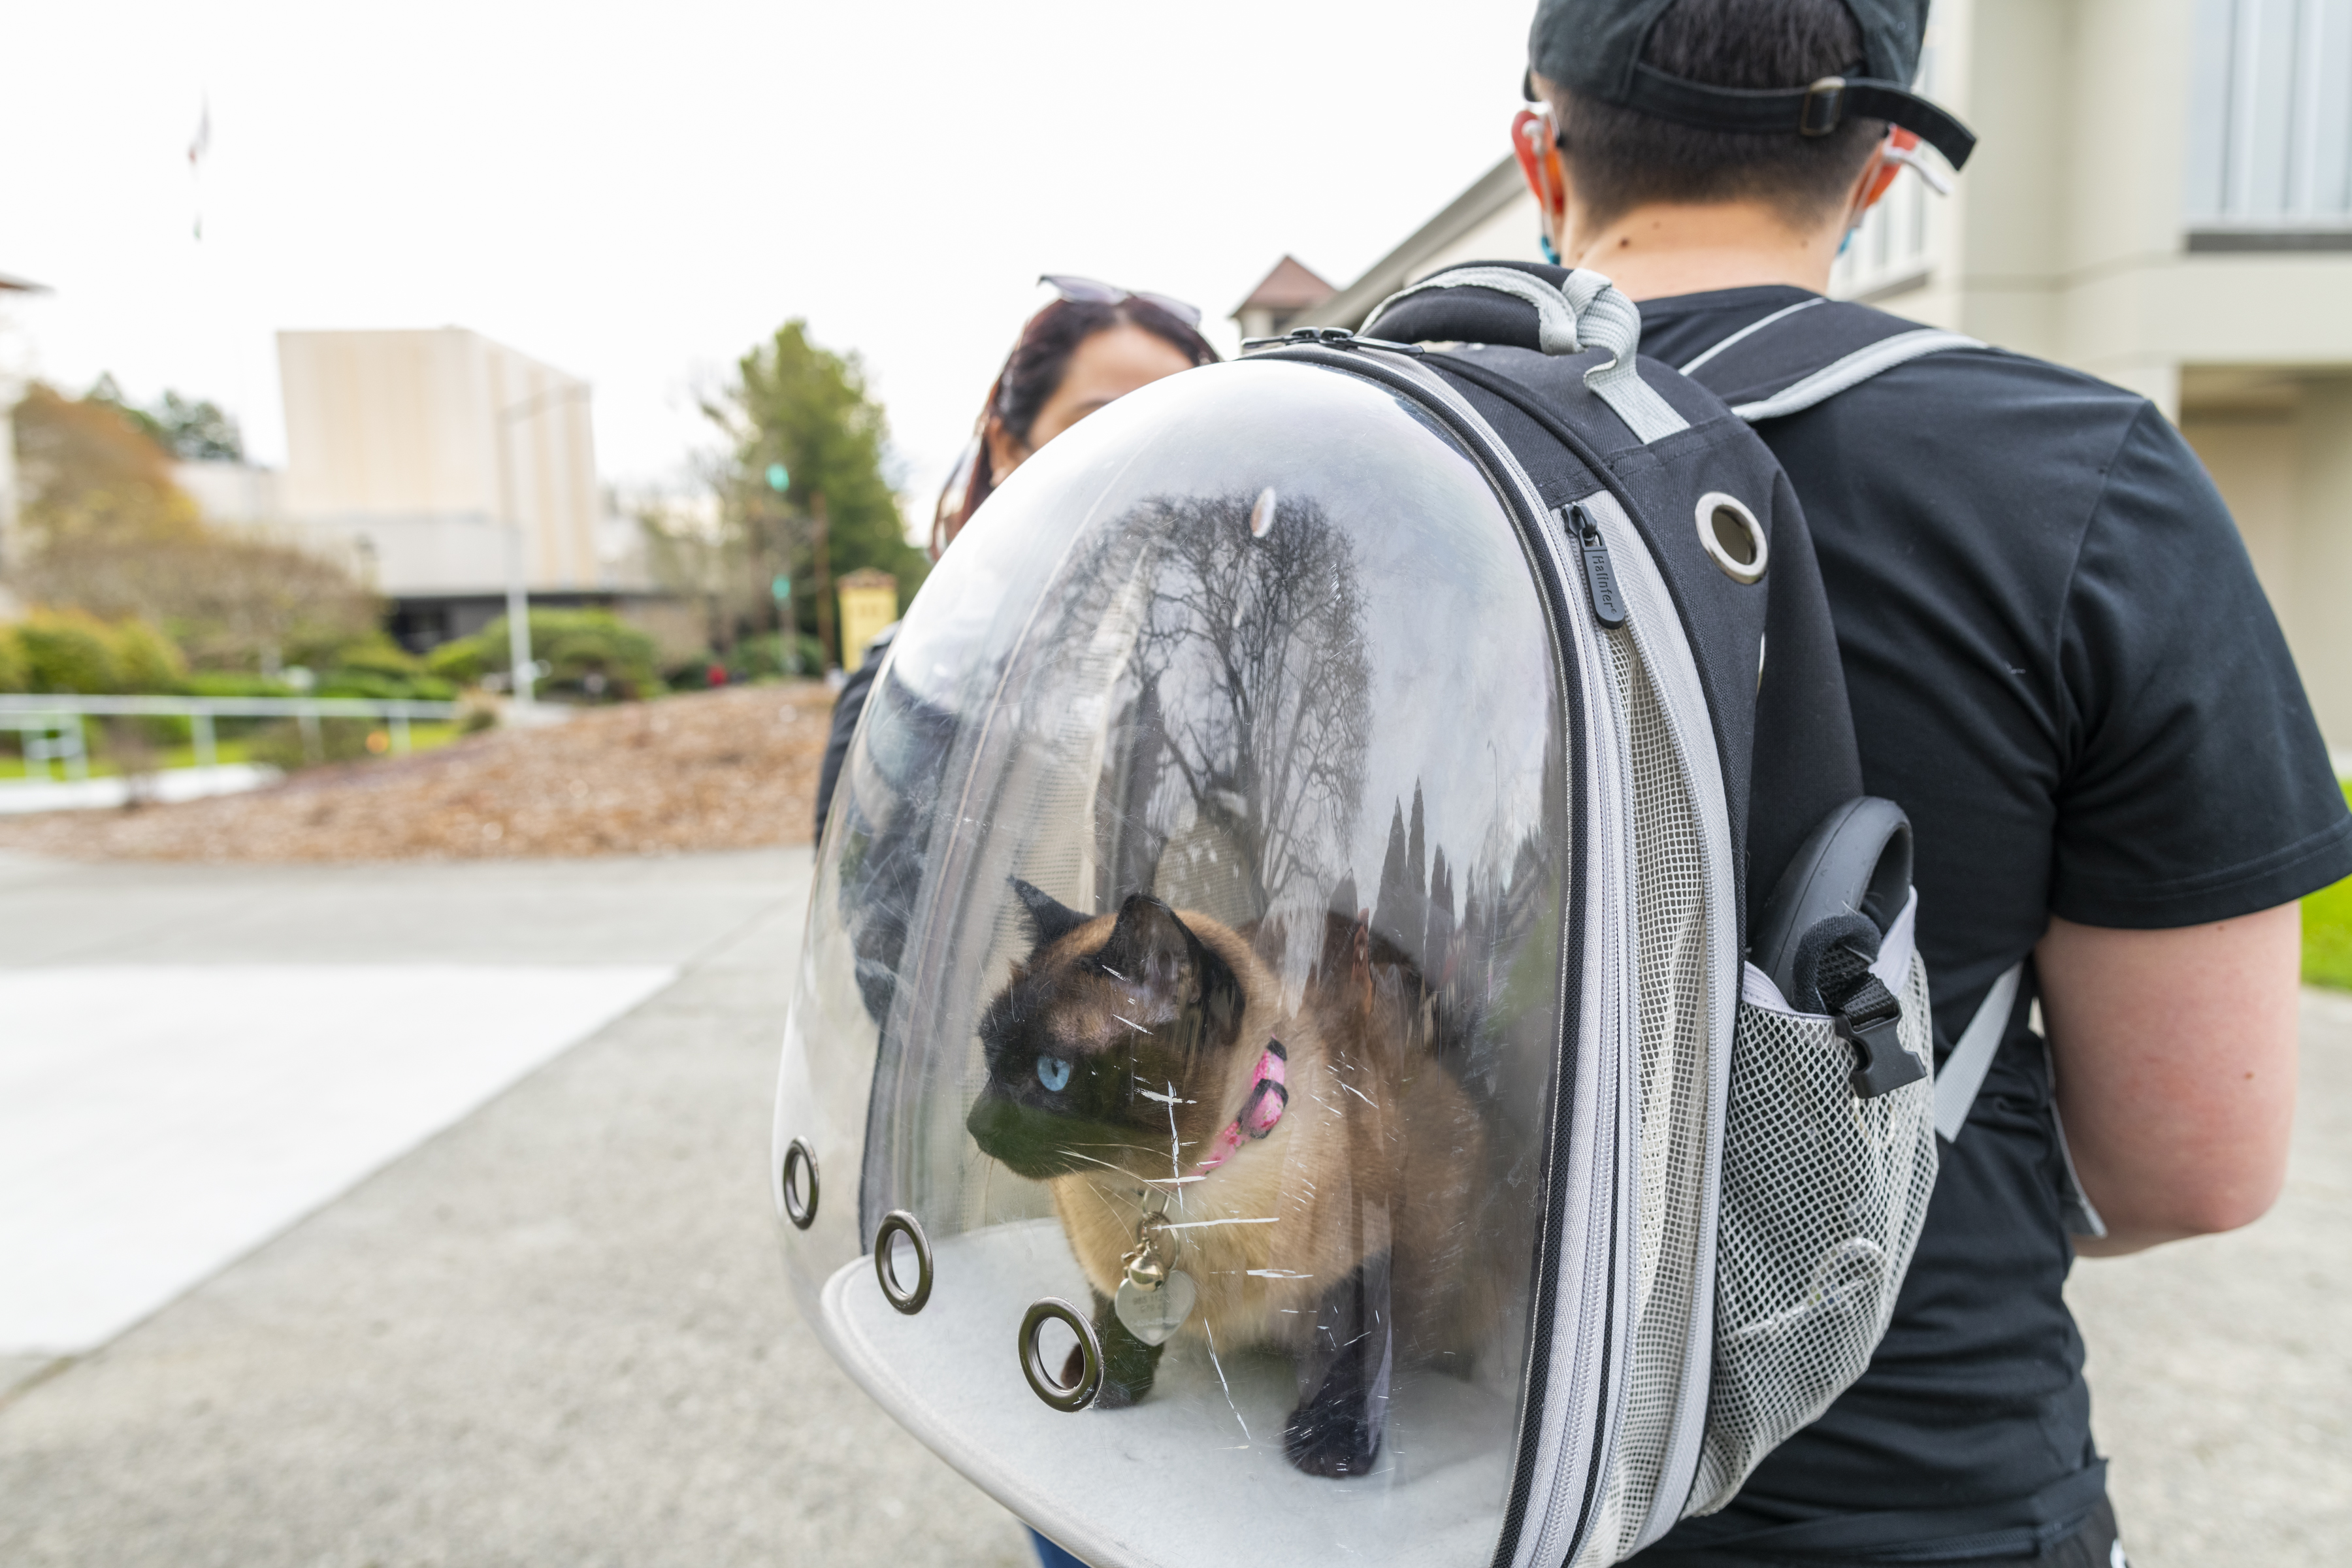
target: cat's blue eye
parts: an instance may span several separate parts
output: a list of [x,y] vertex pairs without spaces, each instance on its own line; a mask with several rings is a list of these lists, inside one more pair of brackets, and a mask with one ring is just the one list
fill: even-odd
[[1037,1058],[1036,1071],[1039,1080],[1049,1092],[1059,1092],[1066,1087],[1071,1076],[1071,1066],[1066,1059],[1054,1056],[1047,1055]]

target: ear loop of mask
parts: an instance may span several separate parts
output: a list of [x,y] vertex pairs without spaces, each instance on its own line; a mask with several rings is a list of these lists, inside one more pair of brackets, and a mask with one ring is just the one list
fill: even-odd
[[1937,196],[1949,196],[1953,184],[1922,153],[1920,137],[1914,132],[1895,127],[1881,145],[1877,168],[1854,217],[1842,239],[1838,254],[1843,256],[1864,219],[1889,190],[1905,168],[1910,168]]
[[1548,263],[1562,265],[1551,231],[1565,216],[1565,174],[1549,109],[1521,109],[1515,117],[1512,127],[1513,148],[1526,181],[1539,205],[1539,244]]

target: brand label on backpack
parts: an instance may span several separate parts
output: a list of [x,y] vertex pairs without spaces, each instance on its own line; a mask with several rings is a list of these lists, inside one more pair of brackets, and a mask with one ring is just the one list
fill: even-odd
[[1576,531],[1580,541],[1589,598],[1596,621],[1606,629],[1617,629],[1624,624],[1626,616],[1610,555],[1596,522],[1580,504],[1568,509],[1569,525]]

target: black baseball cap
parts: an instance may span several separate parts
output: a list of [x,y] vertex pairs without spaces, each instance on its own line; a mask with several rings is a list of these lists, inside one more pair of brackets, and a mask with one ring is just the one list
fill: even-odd
[[1916,69],[1930,0],[1843,0],[1864,37],[1860,75],[1831,75],[1808,85],[1765,89],[1727,88],[1667,74],[1640,60],[1642,48],[1653,26],[1675,0],[1540,0],[1529,37],[1530,69],[1572,90],[1680,123],[1720,131],[1825,135],[1851,117],[1883,120],[1918,134],[1957,168],[1965,163],[1975,143],[1974,134],[1948,112],[1908,89]]

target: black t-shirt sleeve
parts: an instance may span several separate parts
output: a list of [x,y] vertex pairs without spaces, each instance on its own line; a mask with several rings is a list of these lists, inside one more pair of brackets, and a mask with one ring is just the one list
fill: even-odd
[[2352,873],[2352,825],[2296,670],[2233,521],[2190,447],[2151,406],[2129,426],[2084,533],[2058,635],[2060,748],[2064,758],[2053,839],[2052,911],[2078,923],[2120,928],[2165,929],[2222,920],[2283,904]]

